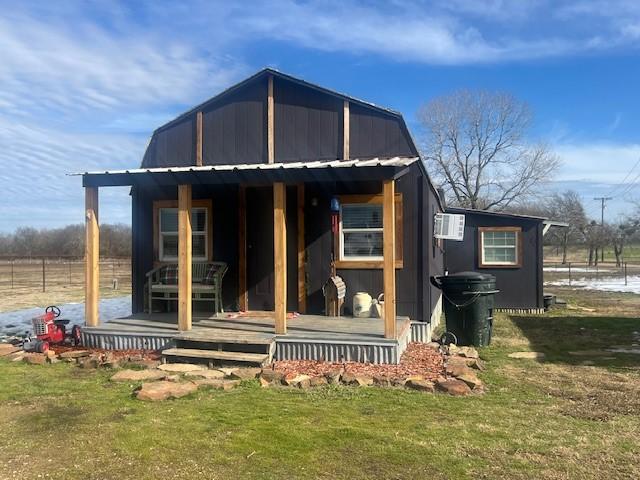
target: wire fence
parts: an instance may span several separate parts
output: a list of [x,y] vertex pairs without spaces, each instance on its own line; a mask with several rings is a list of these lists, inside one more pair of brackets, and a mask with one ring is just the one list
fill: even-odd
[[610,285],[612,288],[616,286],[632,287],[640,281],[640,265],[623,262],[619,265],[612,263],[603,263],[596,265],[590,265],[586,262],[545,262],[543,266],[545,283],[549,284],[584,287],[595,286]]
[[[51,289],[62,287],[70,287],[83,288],[85,282],[84,259],[77,257],[37,257],[0,257],[0,290],[22,290],[46,292]],[[111,286],[116,289],[131,284],[131,261],[129,257],[100,259],[100,287]]]

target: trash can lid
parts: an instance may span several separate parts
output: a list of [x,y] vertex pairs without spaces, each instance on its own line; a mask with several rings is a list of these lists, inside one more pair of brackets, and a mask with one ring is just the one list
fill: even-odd
[[493,275],[479,272],[469,271],[465,271],[463,272],[458,272],[444,276],[437,277],[443,283],[475,282],[482,282],[495,281],[495,276]]

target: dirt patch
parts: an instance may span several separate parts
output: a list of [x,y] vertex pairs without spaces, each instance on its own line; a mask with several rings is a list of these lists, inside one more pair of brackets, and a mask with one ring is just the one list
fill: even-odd
[[285,361],[275,362],[273,368],[286,374],[293,373],[299,373],[314,376],[322,376],[338,368],[344,368],[345,373],[387,378],[391,380],[406,378],[410,376],[420,376],[427,380],[433,381],[445,375],[443,354],[424,344],[411,343],[403,354],[399,365],[361,363],[355,362],[334,363],[328,362],[304,360],[296,361]]

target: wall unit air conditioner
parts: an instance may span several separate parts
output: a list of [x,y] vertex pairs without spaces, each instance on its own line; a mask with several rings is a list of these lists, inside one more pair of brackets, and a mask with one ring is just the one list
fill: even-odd
[[434,220],[434,238],[462,241],[464,236],[465,216],[461,214],[456,214],[436,213]]

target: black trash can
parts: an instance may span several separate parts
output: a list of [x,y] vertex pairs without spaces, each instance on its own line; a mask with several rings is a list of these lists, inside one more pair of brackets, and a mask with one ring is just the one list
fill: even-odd
[[496,279],[493,275],[476,272],[462,272],[434,278],[434,285],[443,290],[446,331],[454,334],[458,345],[486,346],[490,344],[492,332],[494,300],[494,295],[500,291],[496,289]]

